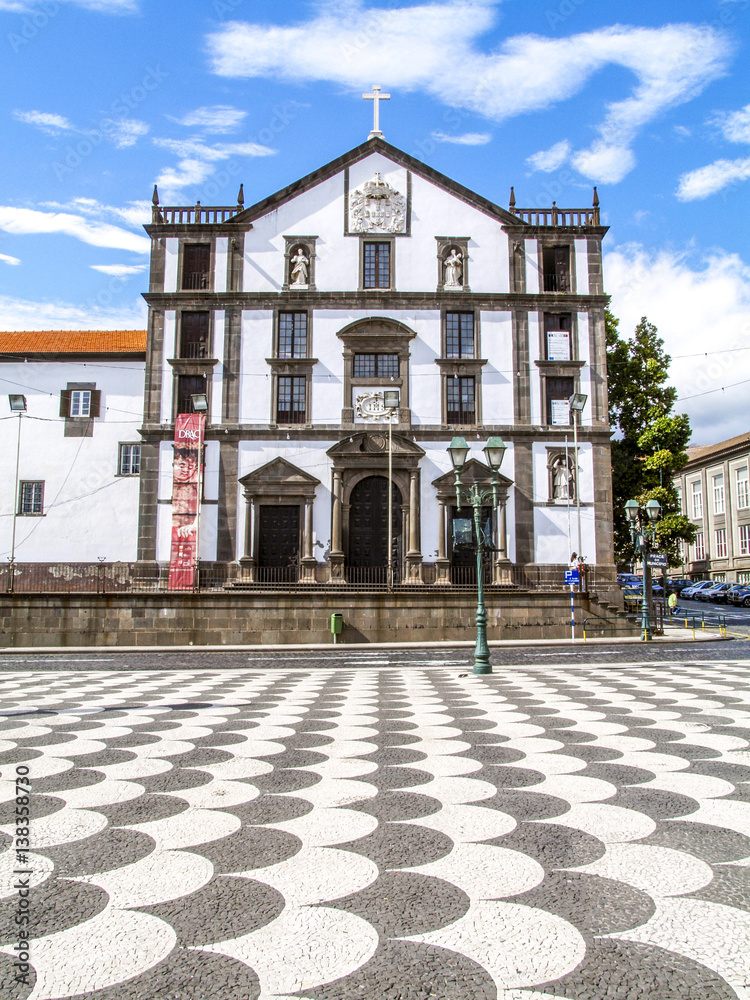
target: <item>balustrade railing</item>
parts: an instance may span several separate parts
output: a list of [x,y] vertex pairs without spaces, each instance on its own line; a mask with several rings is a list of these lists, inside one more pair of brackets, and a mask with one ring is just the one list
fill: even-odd
[[153,206],[152,221],[154,225],[184,225],[207,224],[218,224],[228,221],[243,210],[242,205],[203,207],[198,203],[192,206]]
[[538,227],[579,228],[600,226],[600,213],[598,207],[581,209],[562,209],[554,206],[550,208],[539,209],[533,208],[529,209],[512,207],[510,211],[523,222],[531,226]]

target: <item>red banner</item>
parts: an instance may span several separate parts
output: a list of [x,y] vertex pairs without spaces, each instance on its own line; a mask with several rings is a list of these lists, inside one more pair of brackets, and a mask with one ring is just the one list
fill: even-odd
[[202,484],[202,453],[206,414],[179,414],[176,419],[173,466],[172,521],[170,568],[168,586],[169,590],[189,590],[193,588],[198,555],[198,533]]

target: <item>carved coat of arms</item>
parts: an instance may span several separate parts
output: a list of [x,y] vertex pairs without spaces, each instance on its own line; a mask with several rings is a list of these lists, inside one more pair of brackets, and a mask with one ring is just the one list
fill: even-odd
[[384,395],[382,391],[366,391],[355,394],[355,411],[356,415],[360,420],[375,421],[387,421],[390,410],[385,409],[384,400]]
[[380,177],[380,172],[376,172],[374,178],[350,193],[349,204],[349,230],[353,233],[361,233],[380,232],[399,233],[404,231],[406,222],[406,198]]

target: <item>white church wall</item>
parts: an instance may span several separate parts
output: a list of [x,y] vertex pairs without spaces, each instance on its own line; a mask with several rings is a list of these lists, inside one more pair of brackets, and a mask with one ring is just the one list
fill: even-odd
[[541,360],[540,353],[540,322],[539,313],[535,311],[528,313],[529,376],[531,424],[540,427],[546,420],[542,412],[543,405],[541,387],[542,380],[539,368],[534,362]]
[[161,413],[160,418],[162,423],[169,423],[172,419],[174,375],[172,367],[168,363],[168,359],[175,358],[177,353],[176,334],[176,310],[166,310],[164,316],[164,333],[162,367],[161,406]]
[[[0,556],[10,558],[14,517],[19,505],[15,476],[15,456],[20,428],[18,482],[43,482],[43,515],[17,515],[14,559],[20,562],[95,562],[99,559],[128,561],[136,558],[137,538],[139,476],[119,476],[119,443],[140,443],[137,428],[142,424],[144,363],[132,360],[88,363],[34,361],[4,364],[4,376],[13,383],[22,383],[28,409],[20,417],[14,414],[5,420],[6,446],[5,474],[0,480]],[[60,416],[60,392],[71,382],[93,382],[101,394],[100,416],[93,419],[92,437],[64,437],[65,418]]]
[[214,291],[218,293],[226,292],[227,288],[228,246],[228,237],[217,237],[215,244]]
[[540,290],[540,279],[538,253],[538,241],[535,239],[525,239],[526,277],[526,290],[527,294],[539,294]]
[[441,398],[442,392],[440,371],[434,362],[442,353],[442,320],[439,312],[434,310],[404,313],[401,320],[418,334],[410,343],[410,403],[412,414],[412,421],[415,426],[442,424],[442,411]]
[[239,421],[245,424],[268,424],[271,418],[272,381],[270,368],[265,359],[272,356],[273,334],[273,312],[269,310],[243,310],[241,324],[241,354],[239,398]]
[[[567,563],[572,552],[578,549],[578,535],[577,506],[573,499],[570,504],[547,504],[549,497],[549,484],[547,464],[547,447],[564,450],[564,439],[534,442],[533,449],[534,500],[536,504],[534,512],[535,562],[542,564]],[[582,551],[588,563],[596,562],[594,507],[587,505],[593,502],[592,451],[590,443],[579,443]],[[571,427],[568,439],[569,454],[572,464],[575,460],[573,431]]]
[[580,392],[586,394],[588,398],[586,405],[580,416],[581,426],[592,426],[592,380],[590,341],[589,317],[587,312],[578,312],[578,336],[579,360],[584,361],[584,365],[580,372],[579,378]]
[[576,283],[575,292],[579,295],[589,295],[588,249],[588,244],[586,239],[575,239],[574,244]]
[[215,310],[213,317],[213,357],[219,359],[217,364],[213,368],[210,377],[211,387],[209,395],[210,407],[209,423],[215,425],[222,424],[222,410],[225,373],[225,367],[223,362],[224,352],[225,330],[226,316],[224,310]]
[[170,293],[177,291],[179,256],[179,239],[175,238],[167,238],[165,241],[165,263],[164,286],[164,293]]
[[482,419],[485,424],[506,424],[510,425],[514,423],[512,350],[512,315],[510,311],[494,312],[482,311],[480,315],[481,342],[479,356],[487,359],[488,363],[482,369],[481,375],[482,395]]

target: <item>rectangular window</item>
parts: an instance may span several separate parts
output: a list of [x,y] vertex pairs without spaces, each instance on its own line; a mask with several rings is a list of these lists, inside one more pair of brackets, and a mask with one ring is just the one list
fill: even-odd
[[748,467],[737,469],[736,474],[737,496],[737,505],[738,509],[743,509],[750,506],[750,495],[748,477]]
[[702,518],[703,511],[702,502],[702,494],[700,482],[695,482],[691,484],[692,512],[692,518],[697,519]]
[[715,558],[727,558],[727,545],[726,528],[716,529],[715,536]]
[[70,408],[69,413],[70,417],[89,417],[91,408],[91,390],[72,390],[70,394]]
[[278,358],[302,358],[307,356],[307,312],[283,312],[279,314]]
[[476,419],[475,396],[475,377],[468,377],[447,378],[447,393],[446,397],[447,411],[447,423],[452,424],[474,424]]
[[283,424],[295,424],[304,423],[306,418],[306,378],[302,376],[279,376],[278,381],[277,422]]
[[713,477],[713,492],[714,514],[725,514],[724,478],[723,473]]
[[543,287],[544,292],[569,292],[571,288],[570,279],[570,248],[566,246],[544,247],[542,253]]
[[571,360],[571,314],[544,313],[546,360],[555,361],[566,361]]
[[750,555],[750,525],[744,524],[739,527],[739,555]]
[[179,375],[177,379],[177,414],[194,413],[192,399],[193,394],[207,393],[207,379],[203,376],[183,375]]
[[186,359],[200,359],[209,357],[209,313],[205,311],[195,312],[185,312],[181,313],[180,338],[180,348],[179,357]]
[[446,358],[475,358],[474,335],[474,313],[450,312],[446,314]]
[[397,354],[355,354],[353,361],[353,378],[397,378],[399,374],[399,358]]
[[34,481],[20,482],[18,514],[27,516],[38,515],[43,515],[43,503],[44,481]]
[[118,474],[122,476],[138,475],[140,471],[141,444],[121,444],[119,452]]
[[750,571],[741,571],[737,573],[737,582],[745,584],[750,585]]
[[571,421],[569,400],[575,390],[574,379],[570,377],[546,378],[546,397],[547,423],[551,425],[570,425]]
[[696,534],[694,545],[694,558],[697,562],[705,559],[704,535],[702,531]]
[[210,285],[211,244],[185,244],[183,250],[182,290],[197,290],[208,289]]
[[363,282],[363,288],[387,289],[391,287],[390,243],[382,242],[364,243]]

